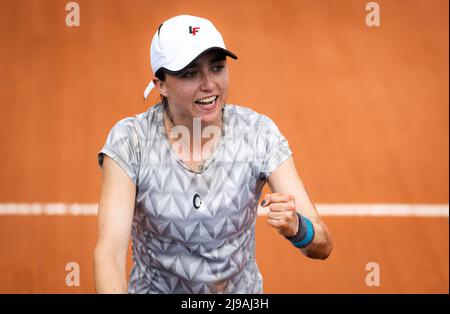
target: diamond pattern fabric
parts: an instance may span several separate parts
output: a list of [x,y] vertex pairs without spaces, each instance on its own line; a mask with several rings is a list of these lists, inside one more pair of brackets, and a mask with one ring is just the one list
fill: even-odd
[[[224,105],[222,134],[211,156],[205,161],[203,169],[195,172],[188,168],[171,146],[163,125],[163,105],[159,102],[143,113],[122,119],[110,130],[104,146],[98,154],[98,163],[102,168],[104,155],[108,155],[123,169],[137,186],[137,190],[132,228],[133,265],[128,286],[128,293],[263,293],[263,279],[255,259],[255,226],[258,203],[262,189],[269,175],[284,161],[292,155],[288,142],[271,119],[248,108],[230,104]],[[199,205],[193,201],[196,193],[200,200]]]

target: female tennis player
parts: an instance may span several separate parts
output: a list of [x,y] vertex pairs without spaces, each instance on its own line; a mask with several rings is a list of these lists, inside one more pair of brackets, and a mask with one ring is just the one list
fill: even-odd
[[[248,108],[227,103],[229,75],[226,58],[238,59],[236,55],[226,49],[222,36],[209,20],[189,15],[182,15],[171,18],[160,25],[152,40],[150,54],[154,77],[143,93],[145,99],[153,88],[161,94],[161,101],[140,114],[120,120],[110,131],[105,144],[98,155],[99,166],[104,170],[98,218],[98,240],[94,255],[96,292],[104,293],[263,293],[263,279],[255,259],[255,221],[263,186],[268,183],[272,193],[264,196],[260,205],[267,211],[267,223],[308,258],[323,259],[328,257],[333,247],[329,232],[320,218],[297,173],[288,142],[271,119]],[[132,238],[133,266],[127,282],[126,260],[130,233]]]

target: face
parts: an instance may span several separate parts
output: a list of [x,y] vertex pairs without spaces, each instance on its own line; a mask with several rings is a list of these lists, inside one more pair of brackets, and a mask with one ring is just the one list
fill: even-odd
[[169,104],[169,108],[174,118],[187,124],[192,124],[192,118],[201,118],[202,125],[208,125],[220,122],[222,105],[224,105],[226,101],[228,90],[228,71],[225,54],[215,51],[210,51],[199,58],[188,68],[179,75],[171,75],[166,72],[165,81],[156,80],[155,85],[159,87],[160,93],[167,98]]

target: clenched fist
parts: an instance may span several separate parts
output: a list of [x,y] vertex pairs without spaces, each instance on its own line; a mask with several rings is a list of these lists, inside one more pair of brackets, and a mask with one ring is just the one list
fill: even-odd
[[268,224],[276,229],[282,235],[287,237],[291,237],[295,235],[299,228],[299,219],[296,212],[295,200],[294,196],[290,194],[280,193],[275,193],[271,194],[266,194],[261,204],[262,207],[266,207],[269,206],[268,219]]

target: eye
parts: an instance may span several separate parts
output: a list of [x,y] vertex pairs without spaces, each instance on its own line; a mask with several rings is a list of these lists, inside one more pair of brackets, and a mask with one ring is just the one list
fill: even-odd
[[219,72],[226,66],[222,65],[217,65],[213,67],[213,70],[217,72]]
[[197,72],[195,71],[188,71],[184,73],[180,76],[183,78],[189,78],[193,77],[197,75]]

